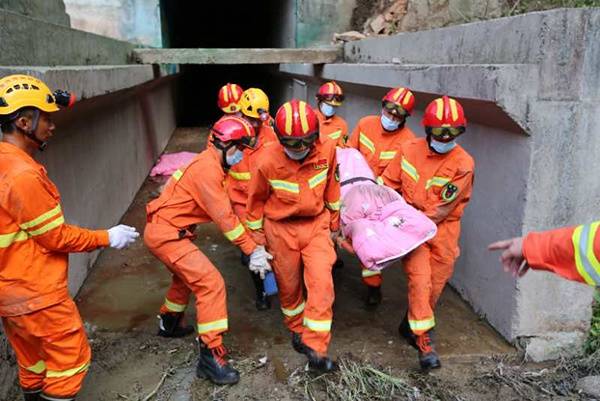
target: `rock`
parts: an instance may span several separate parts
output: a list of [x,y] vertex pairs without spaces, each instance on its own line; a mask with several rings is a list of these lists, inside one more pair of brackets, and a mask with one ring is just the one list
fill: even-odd
[[384,17],[382,14],[378,15],[370,22],[369,26],[371,30],[375,33],[380,33],[386,26],[386,22]]
[[588,376],[579,380],[576,385],[576,390],[577,390],[593,398],[600,399],[600,376]]
[[346,42],[360,40],[366,38],[366,35],[363,34],[357,31],[346,31],[348,32],[338,33],[334,33],[334,34],[333,38],[335,42]]

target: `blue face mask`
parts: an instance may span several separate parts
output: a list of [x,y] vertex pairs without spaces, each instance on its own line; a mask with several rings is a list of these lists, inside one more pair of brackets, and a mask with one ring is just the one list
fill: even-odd
[[243,157],[243,153],[241,150],[237,149],[233,155],[226,155],[226,161],[229,166],[233,166],[237,164],[242,161]]
[[432,138],[431,140],[430,138],[430,145],[435,151],[439,153],[444,154],[449,152],[455,148],[457,144],[455,141],[447,142],[446,143],[437,141]]
[[307,156],[311,149],[309,148],[299,152],[290,150],[289,149],[284,147],[284,151],[285,153],[290,159],[295,160],[301,160],[305,158]]
[[325,117],[332,117],[336,112],[336,108],[333,106],[324,102],[321,102],[320,105],[320,110]]
[[398,129],[401,123],[390,118],[384,114],[382,114],[381,119],[381,123],[384,130],[389,131],[394,131]]

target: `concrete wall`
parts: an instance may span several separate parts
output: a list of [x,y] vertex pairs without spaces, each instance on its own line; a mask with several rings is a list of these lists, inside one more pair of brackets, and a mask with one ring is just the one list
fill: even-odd
[[0,0],[0,9],[2,9],[40,20],[55,24],[70,27],[70,20],[68,15],[65,11],[65,5],[63,0]]
[[[592,290],[583,285],[565,281],[545,273],[532,273],[517,282],[503,273],[495,255],[485,251],[486,245],[495,239],[519,235],[530,231],[571,224],[579,224],[597,219],[600,208],[600,182],[593,172],[600,168],[600,137],[593,134],[600,118],[600,71],[600,9],[578,9],[552,11],[428,31],[401,34],[391,37],[365,40],[346,44],[345,61],[364,64],[330,64],[318,69],[304,65],[283,65],[280,70],[293,78],[306,80],[337,79],[350,94],[342,112],[352,126],[360,116],[374,111],[387,87],[408,86],[417,92],[417,109],[422,110],[433,97],[446,93],[463,101],[470,122],[468,132],[460,141],[476,159],[476,177],[474,195],[465,215],[461,242],[463,253],[457,264],[453,285],[498,331],[513,342],[523,338],[528,355],[537,360],[556,356],[559,350],[575,350],[571,345],[581,343],[589,326]],[[311,86],[308,91],[312,96],[317,86]]]
[[297,4],[295,12],[296,18],[295,47],[308,47],[331,44],[334,32],[343,32],[349,30],[353,10],[356,5],[356,0],[297,0],[288,2]]

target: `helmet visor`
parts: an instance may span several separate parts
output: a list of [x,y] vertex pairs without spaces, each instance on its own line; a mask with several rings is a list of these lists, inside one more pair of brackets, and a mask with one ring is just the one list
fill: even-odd
[[281,144],[285,147],[292,149],[299,149],[303,147],[311,147],[316,141],[319,135],[318,131],[303,137],[299,137],[279,136],[279,140]]
[[398,104],[392,102],[386,101],[385,100],[382,104],[383,108],[390,113],[400,117],[404,117],[408,116],[408,112],[401,106]]
[[428,131],[432,134],[431,135],[437,138],[454,138],[460,135],[465,131],[465,127],[430,127]]

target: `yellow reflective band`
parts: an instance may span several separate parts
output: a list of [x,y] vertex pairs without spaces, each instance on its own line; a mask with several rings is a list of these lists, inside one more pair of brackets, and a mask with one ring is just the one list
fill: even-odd
[[375,146],[373,143],[364,133],[360,132],[359,137],[359,142],[366,147],[373,153],[375,153]]
[[341,203],[339,200],[335,202],[325,202],[327,208],[334,211],[339,211],[341,207]]
[[44,361],[42,359],[35,364],[29,367],[23,367],[27,370],[39,375],[40,374],[46,370],[46,366]]
[[381,275],[381,272],[379,271],[373,271],[365,269],[363,269],[362,272],[362,277],[365,278],[374,276],[379,275]]
[[442,98],[439,98],[435,100],[436,104],[436,118],[441,121],[443,117],[444,107],[444,103]]
[[20,225],[21,228],[25,230],[32,227],[36,226],[61,213],[61,207],[59,203],[58,205],[51,210],[30,221],[24,223]]
[[317,186],[325,182],[327,177],[328,169],[329,168],[326,168],[308,180],[309,188],[313,189]]
[[184,312],[186,308],[187,305],[178,304],[170,301],[166,298],[165,299],[164,306],[168,309],[173,312]]
[[413,96],[411,92],[407,91],[407,92],[403,101],[403,106],[407,106],[412,98]]
[[228,174],[233,178],[239,181],[249,181],[251,178],[251,173],[249,172],[237,172],[230,170]]
[[277,189],[292,193],[299,194],[300,192],[299,184],[291,182],[280,180],[269,180],[269,182],[273,189],[277,190]]
[[456,101],[453,99],[449,99],[450,108],[452,117],[452,120],[455,121],[458,119],[458,113]]
[[306,103],[300,100],[299,105],[299,115],[303,134],[307,134],[309,129],[306,112]]
[[90,362],[86,362],[86,363],[78,367],[72,369],[61,371],[57,371],[49,370],[45,373],[47,378],[70,377],[82,372],[87,371],[90,365]]
[[333,140],[336,140],[340,138],[342,133],[342,129],[335,131],[329,134],[328,135],[329,138]]
[[64,222],[64,217],[62,216],[57,219],[47,224],[36,230],[28,232],[31,236],[35,236],[43,234],[63,224]]
[[377,184],[382,185],[384,185],[384,179],[380,176],[378,176],[376,180]]
[[395,151],[383,151],[381,152],[380,153],[380,160],[392,160],[395,156],[397,152]]
[[227,102],[228,102],[229,98],[228,93],[228,89],[229,89],[226,85],[223,89],[224,101]]
[[261,217],[261,219],[253,221],[246,221],[246,224],[249,229],[254,230],[258,230],[262,229],[263,225],[263,220]]
[[198,323],[197,328],[198,334],[203,334],[212,331],[224,331],[228,329],[228,319],[221,319],[223,320],[212,321],[214,322],[202,323],[203,324]]
[[183,172],[179,169],[175,171],[172,176],[176,181],[179,181],[183,174]]
[[17,231],[19,232],[15,232],[7,234],[1,234],[0,237],[0,248],[6,248],[13,244],[15,242],[23,241],[28,239],[29,235],[24,231]]
[[283,105],[285,113],[285,132],[287,135],[291,135],[292,131],[292,123],[293,113],[291,104],[288,102]]
[[576,228],[573,234],[572,238],[575,254],[575,261],[578,272],[587,284],[594,286],[600,286],[600,263],[594,251],[594,244],[600,221],[598,221],[591,224],[583,225]]
[[443,187],[444,186],[448,184],[451,180],[447,178],[443,177],[434,177],[427,181],[426,185],[426,189],[428,189],[433,186]]
[[230,241],[234,241],[244,234],[245,230],[242,224],[239,224],[237,227],[230,231],[224,233],[225,237]]
[[296,316],[300,314],[304,311],[305,307],[305,302],[302,302],[299,306],[293,309],[287,309],[282,307],[281,309],[283,314],[288,317],[292,317]]
[[410,176],[415,182],[419,182],[419,176],[417,171],[415,167],[403,157],[401,162],[401,166],[402,170]]
[[409,324],[412,331],[425,331],[429,330],[435,326],[435,321],[434,317],[429,318],[431,319],[421,320],[409,320]]
[[305,327],[313,331],[323,332],[327,332],[331,331],[332,320],[314,320],[304,317],[304,319],[303,323]]

